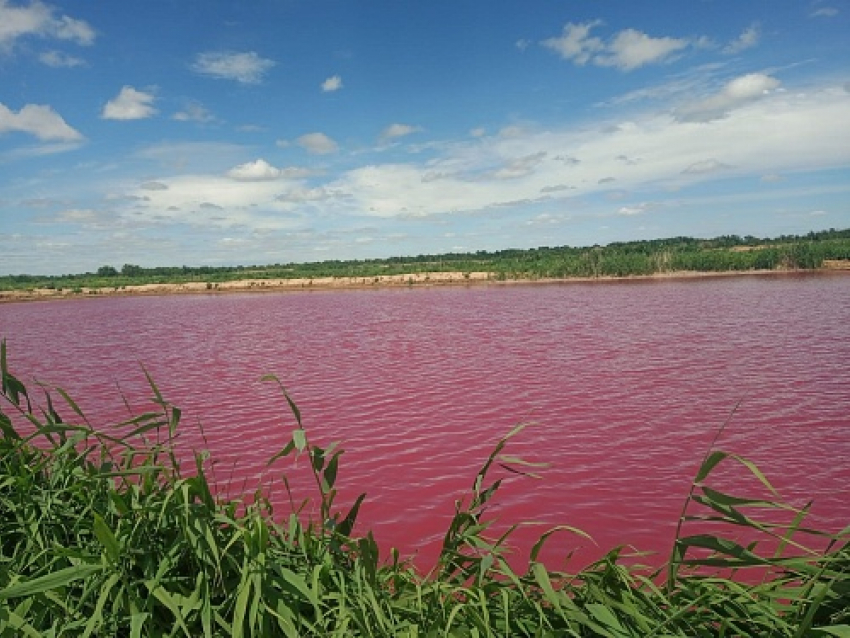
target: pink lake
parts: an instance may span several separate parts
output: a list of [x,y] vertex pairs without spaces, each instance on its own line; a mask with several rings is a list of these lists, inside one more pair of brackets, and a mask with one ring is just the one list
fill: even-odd
[[[533,422],[507,451],[549,465],[538,481],[509,474],[488,513],[502,524],[531,520],[540,524],[519,529],[512,543],[521,557],[548,526],[567,523],[589,532],[596,543],[566,533],[554,536],[547,547],[546,562],[558,569],[571,551],[582,565],[620,543],[667,554],[691,480],[719,427],[732,416],[717,446],[755,461],[789,502],[800,506],[813,499],[811,524],[835,532],[850,522],[850,275],[801,274],[623,282],[543,284],[86,299],[0,305],[0,337],[7,339],[10,368],[26,382],[43,381],[65,388],[97,424],[125,417],[121,391],[137,411],[151,409],[140,363],[152,374],[166,398],[184,410],[183,446],[210,449],[221,491],[233,494],[253,491],[259,480],[270,487],[279,514],[289,514],[279,466],[268,472],[265,461],[283,446],[294,423],[277,388],[259,377],[276,373],[300,407],[309,436],[319,442],[341,441],[340,503],[350,503],[359,492],[368,493],[355,531],[373,530],[381,548],[396,547],[426,568],[432,563],[457,499],[467,492],[478,468],[501,436],[522,420]],[[746,492],[754,485],[739,469],[717,477],[728,489]],[[297,477],[306,460],[292,477],[299,494],[308,496],[308,483]],[[194,425],[203,423],[205,442]]]

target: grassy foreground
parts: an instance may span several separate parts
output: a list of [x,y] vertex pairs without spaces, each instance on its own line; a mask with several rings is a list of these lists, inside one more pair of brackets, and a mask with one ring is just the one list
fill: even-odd
[[[509,440],[523,429],[519,425],[499,442],[474,477],[468,498],[458,502],[435,567],[425,576],[394,553],[386,562],[370,533],[357,534],[355,524],[363,494],[346,513],[335,507],[335,483],[342,449],[310,443],[297,408],[281,384],[282,397],[294,417],[294,428],[273,461],[299,457],[310,466],[316,487],[313,503],[293,501],[292,511],[276,512],[260,492],[248,500],[217,499],[205,455],[196,452],[191,468],[182,468],[174,447],[181,415],[148,377],[155,407],[114,427],[93,427],[71,397],[61,390],[38,385],[39,401],[7,367],[5,341],[0,352],[0,435],[0,636],[636,636],[850,636],[850,528],[834,535],[804,528],[805,511],[783,504],[765,477],[748,460],[710,449],[692,484],[669,561],[657,571],[622,563],[620,547],[574,575],[548,570],[537,560],[541,547],[555,533],[581,533],[565,525],[545,533],[531,550],[528,568],[520,574],[506,562],[506,535],[491,539],[484,509],[502,482],[490,477],[496,465],[527,474],[534,465],[503,453]],[[711,488],[707,481],[717,464],[732,462],[755,477],[776,497],[767,500],[735,496]],[[692,521],[713,521],[729,533],[685,535]],[[763,538],[744,547],[731,539],[744,527],[748,538]]]

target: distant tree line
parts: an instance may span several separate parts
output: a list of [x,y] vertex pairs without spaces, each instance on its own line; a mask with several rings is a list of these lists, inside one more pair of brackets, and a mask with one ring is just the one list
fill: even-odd
[[613,243],[604,246],[574,247],[568,246],[436,254],[361,260],[329,260],[320,262],[275,264],[263,266],[173,266],[145,267],[126,263],[119,269],[110,265],[102,266],[94,273],[41,276],[24,274],[0,276],[0,290],[43,288],[63,289],[113,287],[151,283],[219,282],[241,279],[356,277],[454,271],[486,271],[501,279],[631,276],[670,272],[691,271],[706,272],[820,268],[825,260],[850,260],[850,229],[838,230],[831,229],[800,235],[783,235],[775,238],[729,235],[708,239],[684,237]]

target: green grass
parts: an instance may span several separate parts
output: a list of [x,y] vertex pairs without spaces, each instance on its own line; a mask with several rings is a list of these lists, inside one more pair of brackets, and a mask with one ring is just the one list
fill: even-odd
[[[850,636],[850,528],[833,535],[804,527],[806,510],[785,505],[759,470],[745,459],[713,449],[706,455],[684,504],[681,524],[669,560],[657,570],[631,566],[620,547],[576,573],[552,572],[537,560],[544,543],[557,531],[580,532],[566,527],[545,533],[531,550],[527,569],[513,570],[507,559],[507,534],[494,538],[484,511],[502,481],[491,477],[493,467],[501,463],[520,473],[534,472],[534,465],[504,453],[511,439],[522,433],[522,424],[502,438],[473,478],[468,497],[457,502],[435,567],[425,575],[392,551],[387,560],[370,533],[360,533],[355,522],[363,496],[341,511],[335,502],[341,448],[313,445],[305,431],[298,408],[281,384],[281,393],[292,414],[292,427],[282,431],[282,447],[270,462],[308,462],[315,486],[313,501],[296,504],[292,511],[276,512],[262,492],[236,500],[217,498],[204,453],[181,465],[175,447],[182,416],[148,377],[155,409],[109,427],[94,427],[67,393],[44,385],[30,391],[7,367],[5,341],[0,352],[2,391],[0,414],[0,636],[664,636]],[[772,496],[753,500],[710,488],[711,470],[729,462],[758,479]],[[707,521],[727,532],[688,534],[689,526]],[[733,540],[742,528],[752,540],[746,547]]]

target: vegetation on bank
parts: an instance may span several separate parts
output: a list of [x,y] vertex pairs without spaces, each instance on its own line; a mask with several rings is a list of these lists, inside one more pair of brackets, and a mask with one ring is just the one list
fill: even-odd
[[369,277],[430,272],[492,272],[496,279],[527,279],[648,275],[658,273],[691,271],[706,272],[820,268],[825,260],[850,260],[850,229],[838,230],[831,229],[800,236],[782,236],[774,238],[723,236],[707,240],[682,237],[644,241],[622,242],[590,247],[543,247],[525,250],[516,249],[381,259],[278,264],[259,266],[143,267],[129,263],[119,268],[106,264],[93,273],[41,276],[24,274],[0,276],[0,291],[42,289],[69,290],[108,288],[155,283],[220,282],[244,279],[308,279],[324,277]]
[[[345,512],[335,506],[336,480],[342,450],[334,446],[321,447],[308,440],[297,406],[280,385],[294,422],[273,461],[302,459],[316,483],[313,503],[293,494],[288,511],[276,511],[262,491],[238,500],[217,498],[206,455],[197,451],[187,470],[174,452],[182,416],[148,377],[155,408],[111,427],[94,427],[67,393],[38,383],[38,397],[8,370],[4,341],[0,350],[0,636],[291,636],[637,636],[850,636],[850,528],[834,535],[804,527],[805,510],[784,504],[759,470],[745,459],[713,449],[705,456],[688,496],[669,561],[656,571],[630,565],[619,547],[575,574],[553,571],[537,561],[541,547],[556,534],[580,533],[566,526],[546,532],[531,551],[527,569],[517,572],[506,559],[509,534],[492,539],[485,510],[505,476],[531,472],[534,465],[504,453],[520,426],[501,439],[474,478],[467,498],[457,502],[435,567],[425,576],[393,552],[387,560],[370,533],[360,533],[355,524],[363,495]],[[732,495],[710,487],[710,474],[720,464],[734,463],[765,485],[769,499]],[[708,521],[718,533],[688,532]],[[746,547],[733,539],[741,529],[748,538]]]

